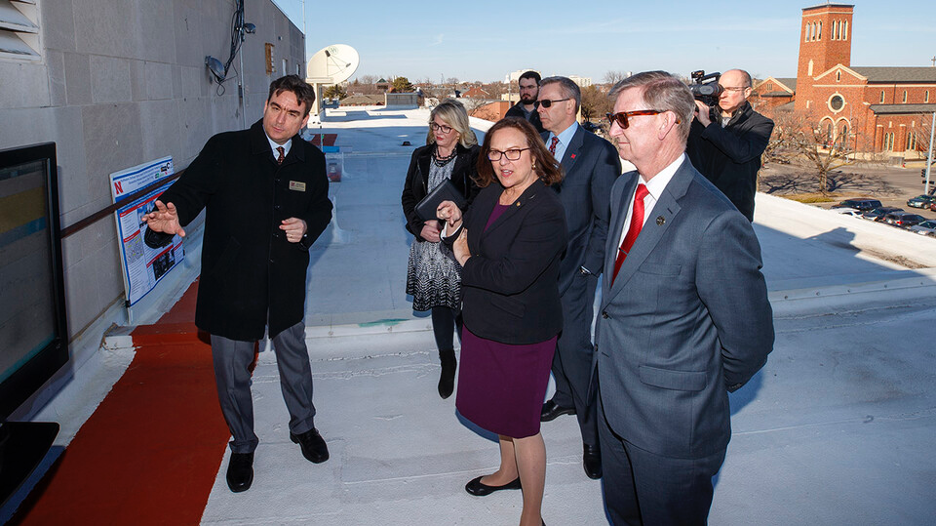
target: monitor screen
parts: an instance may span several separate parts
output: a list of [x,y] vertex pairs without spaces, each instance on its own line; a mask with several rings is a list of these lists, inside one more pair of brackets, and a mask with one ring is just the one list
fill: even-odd
[[57,172],[54,142],[0,151],[0,419],[5,419],[51,377],[68,358],[61,249],[58,215]]

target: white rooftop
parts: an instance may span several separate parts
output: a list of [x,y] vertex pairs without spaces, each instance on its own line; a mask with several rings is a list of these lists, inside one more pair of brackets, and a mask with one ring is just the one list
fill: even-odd
[[[933,524],[936,510],[936,240],[763,194],[758,195],[755,227],[763,249],[764,268],[775,313],[776,345],[765,368],[746,387],[731,395],[733,436],[716,487],[710,519],[713,524]],[[469,479],[497,469],[497,444],[456,415],[453,397],[441,401],[436,391],[439,369],[428,317],[415,317],[404,291],[409,235],[405,230],[399,198],[411,152],[426,141],[428,110],[394,111],[368,108],[330,111],[322,131],[337,134],[344,158],[343,182],[331,184],[336,219],[312,250],[307,306],[307,333],[315,384],[316,424],[328,442],[332,459],[318,466],[305,461],[289,438],[273,353],[261,353],[253,384],[260,447],[256,452],[254,484],[246,493],[232,494],[225,484],[225,458],[201,522],[208,524],[458,524],[516,524],[520,513],[520,492],[500,492],[484,498],[470,497],[462,488]],[[581,441],[575,419],[566,417],[542,425],[548,459],[543,518],[550,525],[605,524],[599,481],[587,479],[581,465]],[[60,444],[68,444],[92,408],[122,373],[134,351],[116,339],[86,363],[65,389],[35,419],[61,422]],[[142,321],[155,320],[160,312],[151,312]],[[480,131],[491,124],[472,120]]]

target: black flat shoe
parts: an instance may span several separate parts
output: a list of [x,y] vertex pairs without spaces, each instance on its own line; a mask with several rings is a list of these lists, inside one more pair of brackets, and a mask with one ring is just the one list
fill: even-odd
[[491,486],[481,483],[482,476],[479,476],[466,484],[465,489],[469,494],[476,496],[486,496],[494,492],[501,490],[521,489],[521,482],[519,477],[511,482],[501,486]]
[[253,453],[232,453],[229,462],[226,478],[229,488],[232,492],[237,493],[248,490],[252,484],[253,474],[252,466],[254,455]]
[[541,422],[546,422],[551,421],[562,415],[574,415],[576,412],[574,408],[565,408],[558,405],[552,399],[543,404],[541,411]]
[[297,435],[290,433],[290,437],[291,441],[300,445],[303,456],[309,461],[315,463],[322,463],[329,459],[329,454],[326,443],[315,427],[308,431]]

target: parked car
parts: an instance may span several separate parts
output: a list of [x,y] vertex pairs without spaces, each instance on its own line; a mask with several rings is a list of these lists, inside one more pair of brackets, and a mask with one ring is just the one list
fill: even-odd
[[894,212],[903,212],[903,209],[899,208],[891,207],[879,207],[867,212],[862,215],[863,218],[868,219],[875,221],[881,221],[886,214]]
[[929,208],[932,204],[936,203],[936,196],[923,194],[907,200],[907,206],[915,208]]
[[920,223],[916,225],[910,227],[910,231],[923,235],[933,236],[936,237],[936,220],[928,220]]
[[936,211],[936,202],[933,203],[929,205],[929,209],[932,211]]
[[833,209],[840,209],[845,208],[858,210],[862,212],[867,212],[882,206],[881,202],[876,199],[871,199],[863,198],[861,199],[848,199],[830,207]]
[[922,216],[906,212],[892,212],[884,215],[884,222],[899,227],[908,228],[927,220]]

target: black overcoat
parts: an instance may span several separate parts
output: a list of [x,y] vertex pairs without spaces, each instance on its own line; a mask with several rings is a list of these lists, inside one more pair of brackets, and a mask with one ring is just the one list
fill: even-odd
[[[209,333],[236,340],[251,341],[261,339],[268,321],[270,337],[303,320],[304,313],[306,271],[309,263],[308,249],[329,224],[332,207],[329,197],[324,155],[318,148],[296,136],[282,166],[276,163],[268,140],[262,129],[262,121],[258,121],[248,130],[218,134],[212,137],[179,179],[159,198],[165,203],[173,203],[177,208],[181,225],[188,225],[204,208],[206,212],[201,274],[196,307],[196,325]],[[290,243],[280,228],[281,221],[291,217],[302,219],[308,224],[306,236],[301,243]]]

